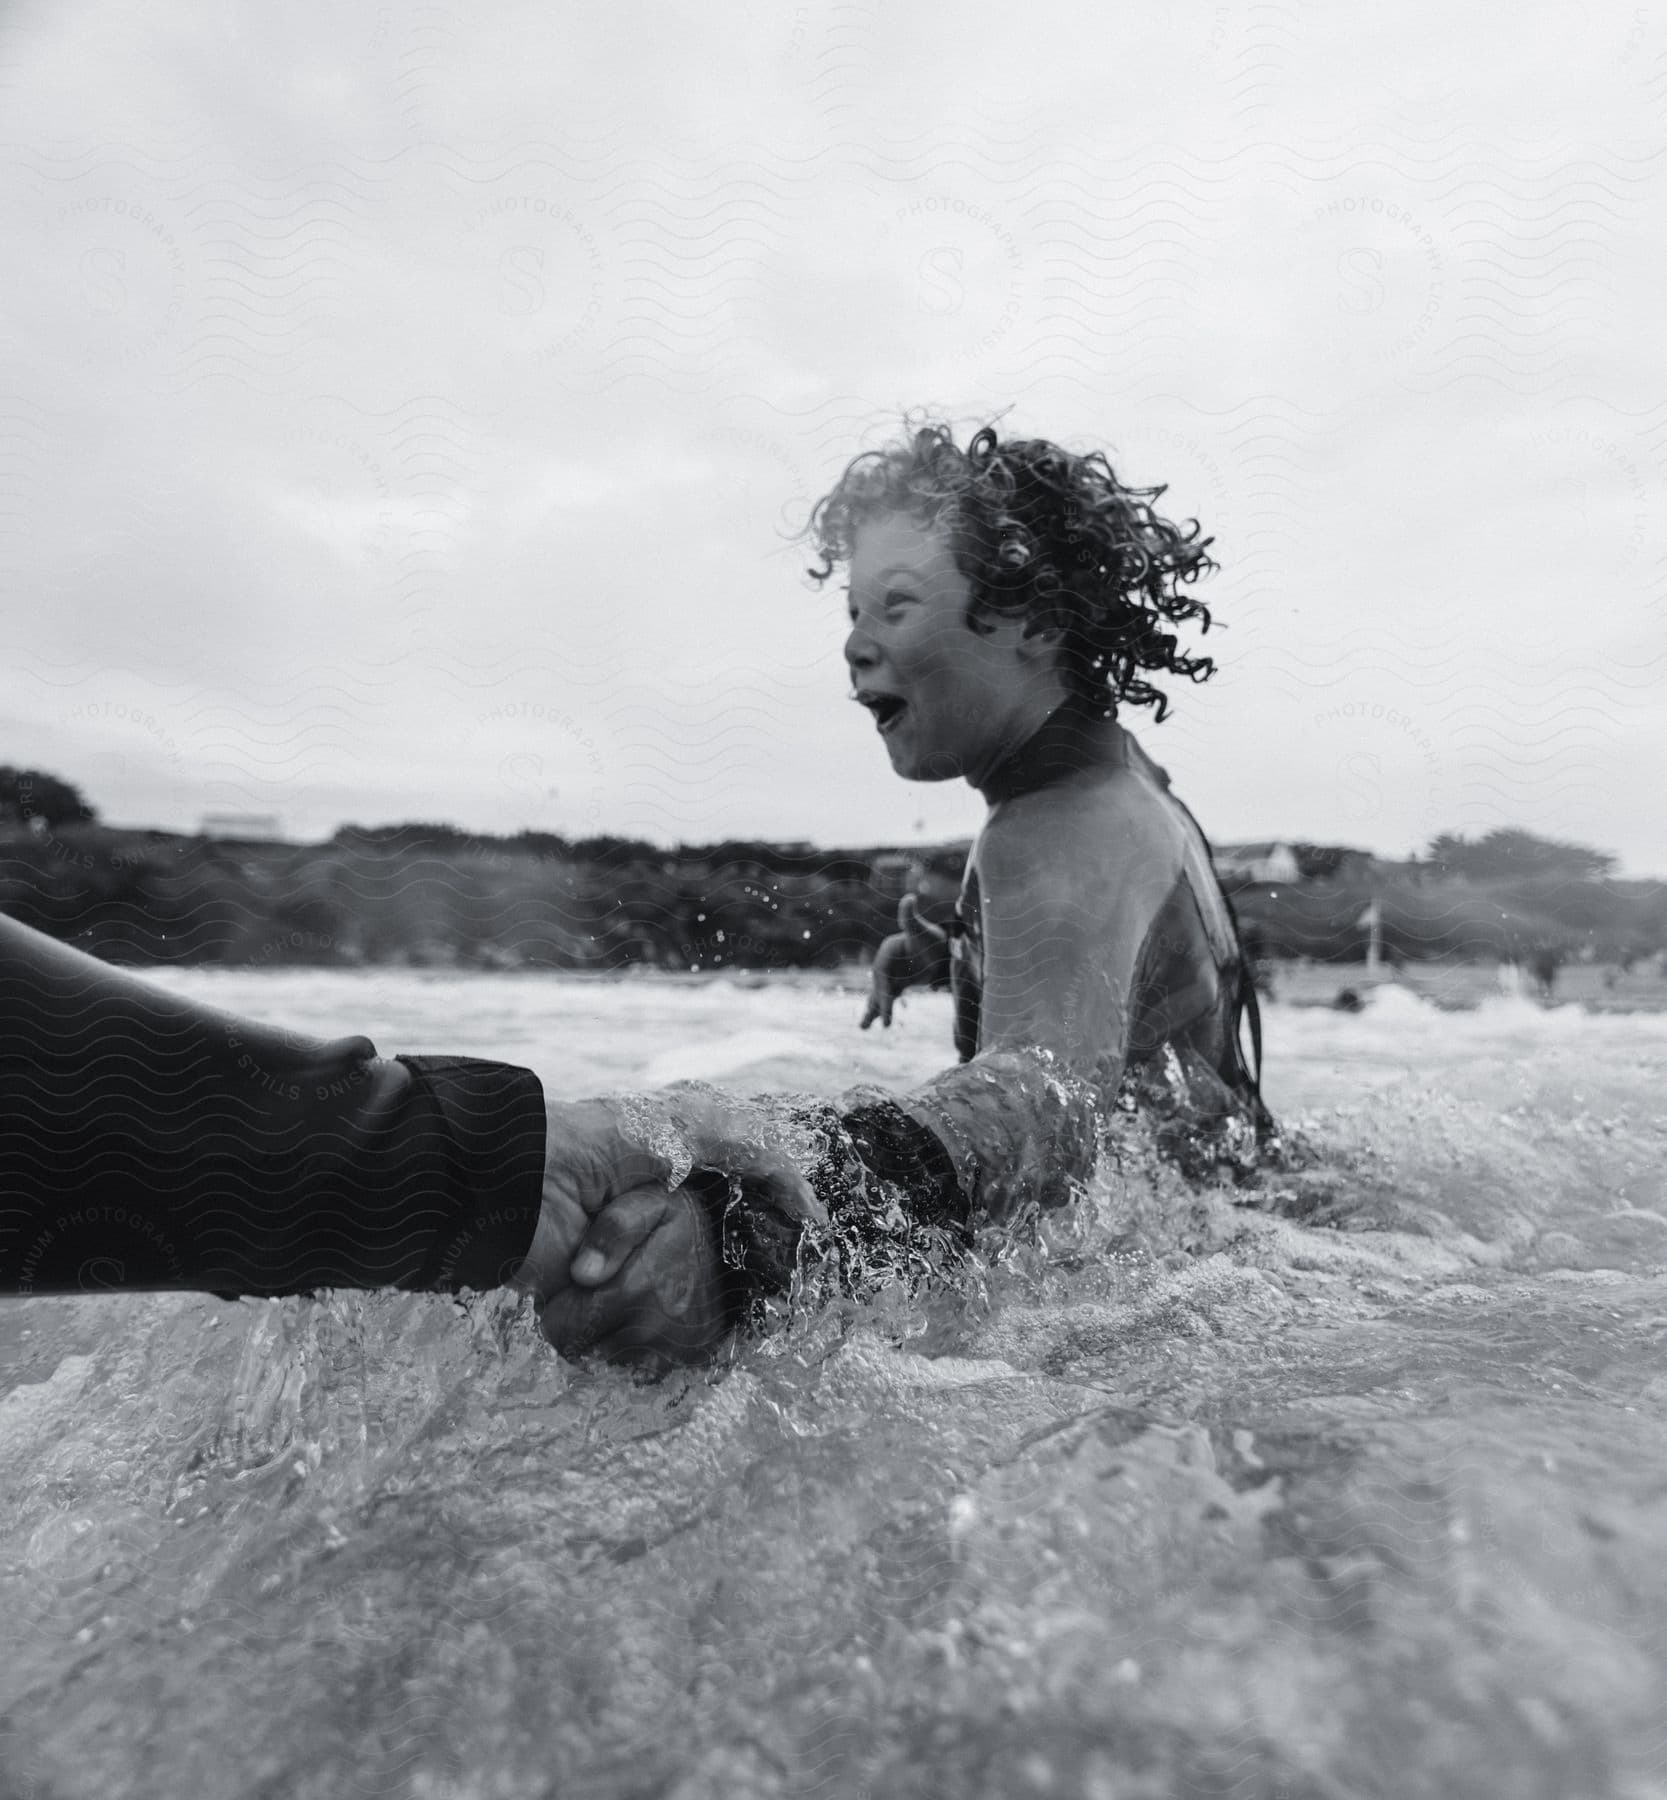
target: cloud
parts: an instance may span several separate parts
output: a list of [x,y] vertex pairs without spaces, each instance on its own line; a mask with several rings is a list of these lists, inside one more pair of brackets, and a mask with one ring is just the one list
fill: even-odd
[[831,841],[967,832],[979,810],[965,790],[901,785],[845,701],[837,606],[806,586],[791,532],[846,458],[913,404],[1095,444],[1218,537],[1219,677],[1145,738],[1218,837],[1292,833],[1407,848],[1426,832],[1516,823],[1617,848],[1631,868],[1667,868],[1660,823],[1631,800],[1667,775],[1661,691],[1664,437],[1657,242],[1645,228],[1662,180],[1651,83],[1661,29],[1635,12],[1546,18],[1506,43],[1487,20],[1434,7],[1394,32],[1362,4],[1311,14],[1184,3],[1148,20],[1057,0],[1024,10],[813,9],[735,0],[717,24],[706,10],[285,8],[139,9],[114,3],[13,13],[0,36],[9,171],[0,290],[16,374],[0,446],[0,574],[24,602],[9,660],[20,720],[8,753],[85,779],[108,814],[188,826],[236,790],[309,833],[348,817],[448,816],[480,829],[577,828],[600,806],[607,828],[669,837],[765,831]]

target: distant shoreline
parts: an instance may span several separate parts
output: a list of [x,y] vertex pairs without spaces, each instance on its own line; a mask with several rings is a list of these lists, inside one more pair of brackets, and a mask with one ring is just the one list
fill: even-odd
[[[340,965],[172,964],[195,980],[238,979],[322,974],[336,980],[372,982],[390,976],[427,983],[473,984],[534,979],[567,985],[660,987],[692,989],[723,987],[745,991],[768,987],[859,996],[868,990],[868,967],[861,962],[830,969],[713,969],[690,972],[635,964],[607,971],[540,968],[411,967],[392,964]],[[1339,997],[1352,991],[1369,1011],[1376,987],[1399,987],[1443,1011],[1470,1012],[1487,1003],[1512,998],[1502,990],[1497,965],[1474,962],[1412,964],[1376,978],[1366,978],[1358,964],[1295,961],[1276,964],[1271,975],[1273,994],[1262,998],[1264,1011],[1338,1009]],[[1571,964],[1562,969],[1550,1003],[1520,995],[1521,1002],[1549,1012],[1572,1007],[1598,1014],[1667,1013],[1667,975],[1653,962],[1609,981],[1613,965]]]
[[[742,840],[670,851],[623,838],[569,842],[546,834],[483,840],[440,825],[350,830],[321,846],[131,831],[90,823],[0,832],[0,911],[108,960],[135,966],[173,965],[548,969],[597,974],[638,967],[685,972],[831,970],[865,963],[895,924],[899,898],[913,892],[929,918],[951,917],[967,844],[834,850]],[[1343,968],[1365,960],[1371,908],[1383,957],[1405,966],[1523,959],[1548,946],[1562,962],[1638,963],[1667,951],[1667,884],[1544,872],[1481,880],[1309,845],[1311,872],[1302,878],[1258,879],[1223,864],[1249,953],[1272,963],[1304,958]]]

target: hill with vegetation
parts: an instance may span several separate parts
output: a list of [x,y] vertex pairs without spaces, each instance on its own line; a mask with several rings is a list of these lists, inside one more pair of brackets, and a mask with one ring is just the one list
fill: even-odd
[[[278,966],[376,963],[607,971],[637,964],[676,970],[832,968],[866,959],[893,925],[900,894],[919,891],[929,916],[949,917],[967,847],[831,849],[740,840],[670,850],[641,841],[604,836],[573,841],[545,833],[482,838],[441,823],[342,828],[327,844],[252,842],[105,826],[73,785],[38,771],[0,767],[0,911],[113,961]],[[1622,961],[1667,949],[1667,885],[1617,879],[1605,854],[1512,831],[1472,841],[1444,835],[1423,859],[1391,864],[1339,846],[1296,845],[1302,878],[1282,885],[1228,880],[1240,920],[1260,954],[1348,962],[1366,954],[1365,909],[1377,903],[1385,952],[1398,960],[1520,957],[1538,945]]]
[[1473,841],[1448,833],[1435,838],[1424,857],[1397,864],[1338,847],[1294,845],[1303,879],[1287,884],[1226,883],[1243,926],[1266,955],[1349,962],[1363,958],[1369,933],[1366,909],[1377,906],[1383,952],[1393,960],[1519,960],[1541,946],[1563,954],[1626,963],[1667,949],[1667,883],[1616,878],[1613,856],[1588,848],[1505,828]]
[[672,850],[614,837],[570,842],[538,834],[487,840],[437,825],[344,829],[326,844],[245,843],[80,823],[0,834],[0,911],[109,960],[138,964],[176,962],[255,965],[399,963],[422,966],[532,967],[605,971],[636,964],[672,969],[835,967],[864,959],[892,928],[901,892],[918,885],[947,909],[958,881],[964,845],[904,858],[880,849],[846,852],[738,841]]

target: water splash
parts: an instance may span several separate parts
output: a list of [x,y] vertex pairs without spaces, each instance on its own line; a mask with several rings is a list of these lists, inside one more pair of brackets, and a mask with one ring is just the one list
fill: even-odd
[[[1270,1100],[1313,1155],[1254,1184],[1187,1179],[1144,1119],[1120,1126],[1074,1205],[983,1234],[952,1280],[827,1298],[713,1366],[657,1380],[554,1357],[514,1298],[356,1295],[230,1305],[191,1295],[31,1301],[0,1311],[1,1706],[10,1779],[27,1790],[471,1794],[1087,1793],[1646,1795],[1659,1785],[1667,1695],[1667,1235],[1659,1106],[1667,1023],[1491,1004],[1465,1016],[1377,1001],[1361,1016],[1269,1008]],[[644,1082],[643,1063],[681,1034],[775,1030],[816,1047],[735,1071],[734,1086],[835,1093],[863,1079],[906,1089],[942,1067],[948,1011],[917,1000],[889,1041],[856,1035],[847,995],[620,983],[622,1023],[588,985],[412,979],[385,1000],[435,1048],[522,1047],[555,1092]],[[299,977],[295,1025],[367,1028],[355,979]],[[224,1003],[281,1015],[283,978]]]

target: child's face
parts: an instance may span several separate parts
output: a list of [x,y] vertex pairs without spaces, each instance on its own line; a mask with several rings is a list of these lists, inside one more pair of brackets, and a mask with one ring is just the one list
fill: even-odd
[[866,522],[855,534],[850,569],[849,608],[853,628],[844,649],[857,697],[871,708],[895,770],[906,779],[939,780],[964,777],[974,782],[1033,731],[1059,696],[1057,672],[1024,645],[1019,625],[1003,620],[987,632],[971,629],[966,621],[973,591],[957,566],[946,534],[894,513]]

